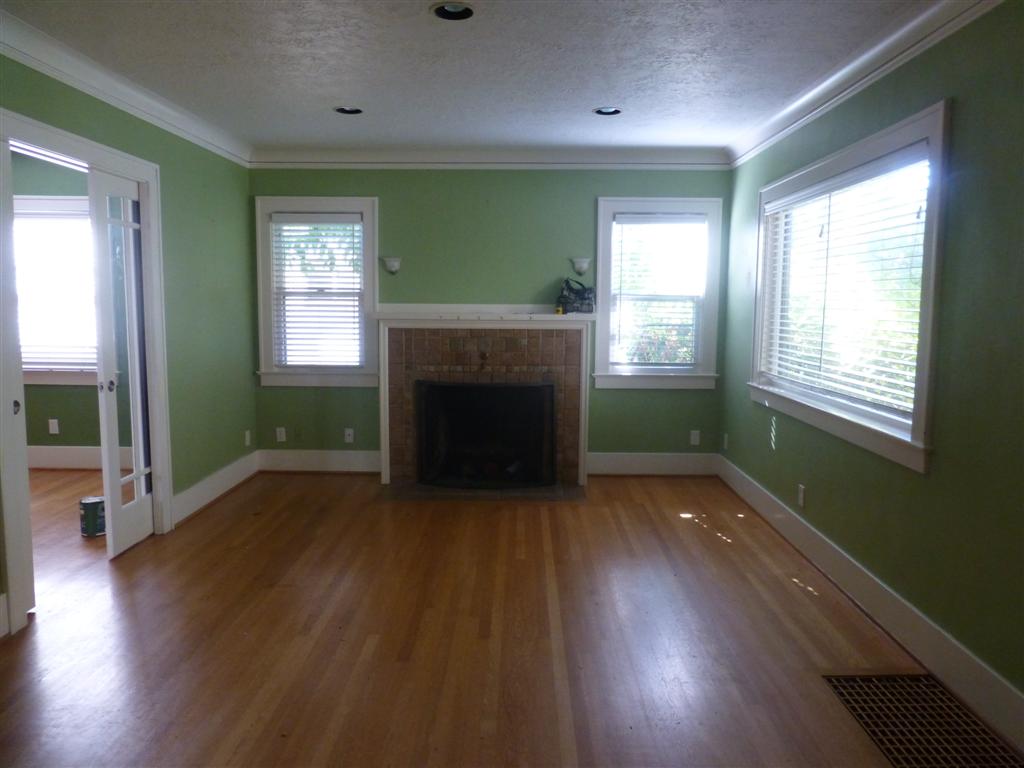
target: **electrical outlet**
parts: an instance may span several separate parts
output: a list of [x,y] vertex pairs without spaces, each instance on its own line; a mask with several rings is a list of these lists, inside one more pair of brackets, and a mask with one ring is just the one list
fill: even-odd
[[244,432],[244,445],[247,447],[251,446],[251,430],[247,429]]
[[700,430],[691,430],[690,432],[689,441],[691,446],[698,446],[700,443]]
[[60,433],[59,426],[59,420],[51,418],[52,419],[48,419],[48,433],[51,435],[57,435]]
[[354,436],[355,438],[354,428],[346,427],[344,430],[344,443],[349,444],[354,443]]
[[802,484],[798,484],[797,489],[797,502],[799,507],[803,509],[805,502],[805,486]]
[[282,426],[283,427],[277,427],[275,431],[276,441],[280,443],[286,442],[286,428]]
[[723,433],[723,438],[722,445],[723,451],[727,451],[729,447],[729,433]]

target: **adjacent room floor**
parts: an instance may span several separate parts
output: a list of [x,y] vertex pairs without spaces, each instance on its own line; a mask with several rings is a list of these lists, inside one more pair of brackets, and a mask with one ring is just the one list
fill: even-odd
[[[0,642],[0,765],[348,765],[885,766],[885,760],[821,678],[824,673],[863,671],[921,672],[907,654],[716,478],[592,478],[585,501],[400,499],[367,475],[259,474],[166,536],[151,538],[111,563],[90,551],[103,543],[50,536],[56,519],[35,520],[39,610],[27,630]],[[67,504],[76,537],[77,499],[98,473],[69,473],[61,483],[50,477],[47,505]]]

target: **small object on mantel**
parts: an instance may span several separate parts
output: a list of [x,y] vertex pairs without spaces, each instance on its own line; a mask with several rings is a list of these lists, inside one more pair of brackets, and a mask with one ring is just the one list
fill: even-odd
[[595,299],[595,289],[571,278],[566,278],[562,284],[560,293],[556,302],[555,314],[575,313],[594,313]]

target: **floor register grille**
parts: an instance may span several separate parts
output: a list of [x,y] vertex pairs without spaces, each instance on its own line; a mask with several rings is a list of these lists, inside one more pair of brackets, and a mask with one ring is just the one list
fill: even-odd
[[837,676],[827,675],[825,680],[895,768],[944,768],[948,766],[973,766],[979,768],[1011,766],[1024,767],[1024,760],[972,714],[931,675],[863,675]]

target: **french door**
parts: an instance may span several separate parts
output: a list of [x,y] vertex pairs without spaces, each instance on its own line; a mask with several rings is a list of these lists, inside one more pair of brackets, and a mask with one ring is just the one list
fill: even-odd
[[113,558],[154,532],[153,501],[153,481],[150,446],[143,288],[139,183],[91,168],[88,175],[91,220],[94,241],[97,302],[97,373],[108,557]]

